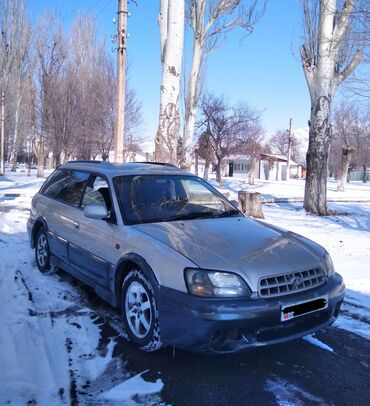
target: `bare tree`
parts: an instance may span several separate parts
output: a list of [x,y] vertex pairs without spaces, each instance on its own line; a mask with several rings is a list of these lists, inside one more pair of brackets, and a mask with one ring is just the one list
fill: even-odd
[[[58,139],[62,130],[62,137],[67,132],[65,119],[60,117],[68,110],[71,111],[73,107],[67,104],[72,100],[65,100],[66,95],[70,96],[71,86],[64,82],[62,68],[66,59],[66,40],[61,27],[61,23],[55,15],[48,12],[41,17],[37,28],[38,34],[35,44],[36,72],[35,78],[36,82],[34,86],[35,92],[36,113],[35,126],[33,145],[38,164],[37,177],[43,177],[44,163],[47,150],[47,143],[53,138],[57,146],[62,150],[66,148],[65,143],[65,139]],[[61,106],[63,102],[65,109]]]
[[[355,148],[354,143],[356,127],[358,126],[358,109],[353,105],[342,103],[336,110],[334,114],[333,127],[333,137],[335,141],[339,141],[340,146],[339,149],[340,154],[336,158],[341,161],[340,170],[340,178],[337,190],[340,191],[344,191],[346,180],[347,182],[348,170],[351,162],[352,156],[356,149]],[[341,160],[338,158],[341,157]]]
[[180,125],[179,103],[180,83],[183,47],[184,25],[184,0],[160,0],[160,7],[159,21],[162,68],[162,75],[160,91],[159,123],[155,141],[155,160],[177,164],[177,142]]
[[262,7],[258,8],[258,0],[243,1],[237,0],[187,0],[187,19],[192,29],[193,39],[192,60],[185,102],[185,118],[183,134],[183,152],[181,165],[188,170],[190,167],[191,161],[190,157],[191,151],[191,146],[195,125],[196,110],[202,87],[202,76],[205,63],[208,56],[216,47],[220,45],[226,34],[234,28],[239,26],[245,29],[247,34],[252,34],[255,25],[264,13],[265,5],[266,1],[262,1]]
[[[71,158],[95,159],[99,155],[108,160],[114,134],[116,111],[116,100],[114,96],[116,81],[116,72],[112,56],[107,52],[104,37],[98,37],[96,19],[92,14],[77,16],[69,33],[64,32],[60,19],[52,12],[45,12],[30,35],[23,0],[0,0],[6,11],[6,18],[1,14],[2,34],[0,48],[1,75],[0,82],[12,89],[7,98],[5,151],[7,158],[11,158],[15,169],[17,161],[17,156],[30,162],[35,158],[38,165],[38,176],[43,176],[44,165],[52,154],[55,165]],[[128,152],[138,150],[142,120],[141,105],[134,90],[127,86],[126,107],[127,117],[125,129],[129,139]],[[20,33],[12,27],[17,21]],[[17,46],[13,46],[17,39]]]
[[206,128],[200,135],[198,139],[195,153],[196,153],[198,157],[202,158],[205,162],[203,177],[206,180],[208,180],[209,173],[209,169],[210,165],[213,160],[214,156],[214,153],[211,139],[209,130],[208,132]]
[[247,140],[244,147],[245,152],[247,153],[250,159],[250,164],[248,172],[248,182],[250,185],[254,185],[254,177],[258,158],[263,151],[262,141],[263,135],[263,130],[258,120],[250,129]]
[[355,18],[359,18],[359,15],[354,13],[355,0],[348,0],[344,2],[341,11],[337,10],[337,0],[303,0],[303,16],[305,32],[305,41],[301,48],[301,57],[303,68],[311,99],[311,114],[309,124],[309,144],[306,158],[307,162],[307,174],[305,188],[304,209],[313,214],[325,215],[329,214],[326,197],[327,191],[327,172],[328,156],[332,133],[331,112],[332,104],[336,89],[355,69],[361,61],[362,55],[360,47],[363,43],[357,43],[352,33]]
[[22,117],[21,112],[21,106],[23,94],[22,81],[23,83],[27,72],[27,64],[29,51],[31,32],[30,26],[26,18],[25,2],[18,2],[17,15],[17,19],[13,23],[20,25],[21,29],[18,28],[17,44],[14,48],[13,59],[10,82],[12,83],[12,94],[14,98],[14,107],[13,111],[14,119],[13,133],[11,149],[11,160],[12,166],[11,170],[15,173],[17,166],[17,160],[18,150],[20,142],[19,137]]
[[[278,130],[271,136],[269,144],[271,148],[271,152],[277,154],[287,157],[288,153],[289,137],[289,131],[281,129]],[[292,158],[294,161],[299,162],[302,160],[300,154],[301,156],[300,149],[301,143],[294,133],[292,133],[290,138]]]
[[334,113],[333,124],[333,138],[329,160],[330,168],[335,175],[339,178],[338,191],[344,191],[345,185],[348,178],[348,172],[350,168],[359,169],[367,166],[370,161],[370,128],[368,112],[360,109],[359,105],[347,101],[341,103],[336,109]]
[[207,94],[202,97],[200,105],[201,111],[201,116],[198,128],[203,137],[209,137],[213,158],[213,164],[215,165],[217,182],[221,183],[222,167],[225,158],[233,154],[245,152],[249,141],[252,138],[259,132],[260,124],[258,113],[245,104],[240,103],[234,106],[229,105],[224,97],[217,97]]
[[[25,0],[0,0],[0,7],[1,11],[0,20],[0,91],[2,99],[6,101],[6,93],[11,81],[14,83],[14,74],[19,72],[19,65],[23,67],[25,48],[24,44],[25,38],[23,30],[28,30],[25,26]],[[2,131],[0,142],[0,174],[3,174],[5,170],[4,151],[5,153],[5,135]],[[15,118],[18,124],[19,116],[19,107],[18,109],[18,117]]]
[[356,153],[353,160],[355,167],[363,169],[362,179],[365,184],[370,177],[369,174],[368,169],[370,165],[370,110],[365,108],[360,114],[359,130],[356,133],[356,144],[355,142]]

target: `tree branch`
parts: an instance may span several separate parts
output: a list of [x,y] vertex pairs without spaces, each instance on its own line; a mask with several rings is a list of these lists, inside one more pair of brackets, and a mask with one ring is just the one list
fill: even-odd
[[352,13],[354,6],[354,0],[346,0],[343,5],[342,13],[341,14],[338,22],[334,28],[333,34],[334,42],[334,43],[339,44],[343,38],[346,32],[348,27],[348,23],[351,12]]
[[355,69],[360,63],[361,62],[363,57],[363,53],[362,52],[358,50],[352,59],[342,71],[337,73],[335,78],[337,85],[338,85],[346,79]]

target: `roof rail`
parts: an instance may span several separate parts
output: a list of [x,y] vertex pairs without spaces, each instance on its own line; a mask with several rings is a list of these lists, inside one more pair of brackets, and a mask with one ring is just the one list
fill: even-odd
[[173,164],[161,162],[156,162],[147,161],[143,162],[135,162],[133,163],[141,164],[145,164],[160,165],[172,167],[177,168],[177,166]]
[[90,160],[73,160],[71,161],[66,162],[69,163],[94,163],[99,164],[103,162],[104,162],[106,161]]
[[[66,162],[69,163],[88,163],[106,165],[113,166],[114,163],[115,165],[115,162],[104,161],[96,160],[73,160],[71,161]],[[140,164],[157,165],[166,166],[175,168],[179,168],[176,165],[168,163],[160,162],[153,162],[146,161],[142,162],[128,162],[128,164]]]

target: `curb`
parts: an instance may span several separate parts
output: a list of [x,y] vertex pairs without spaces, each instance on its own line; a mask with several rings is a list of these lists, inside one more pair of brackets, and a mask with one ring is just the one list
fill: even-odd
[[[262,202],[263,204],[274,203],[303,203],[305,199],[301,198],[273,198],[267,197],[269,198],[262,198]],[[327,201],[329,203],[370,203],[370,198],[344,198],[338,199],[328,198]]]

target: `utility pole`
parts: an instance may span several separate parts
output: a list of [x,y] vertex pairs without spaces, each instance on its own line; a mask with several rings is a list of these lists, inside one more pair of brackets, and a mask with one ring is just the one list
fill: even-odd
[[292,138],[291,140],[292,133],[291,128],[292,130],[292,119],[291,117],[289,122],[288,139],[288,152],[287,163],[286,180],[289,180],[290,178],[290,168],[291,154]]
[[114,147],[114,161],[122,163],[125,159],[124,154],[124,131],[125,109],[125,96],[126,74],[126,49],[127,27],[127,0],[118,0],[118,17],[117,40],[117,106],[116,129]]
[[1,93],[1,128],[0,149],[0,175],[4,176],[5,174],[5,157],[4,159],[5,151],[5,94],[4,89]]

